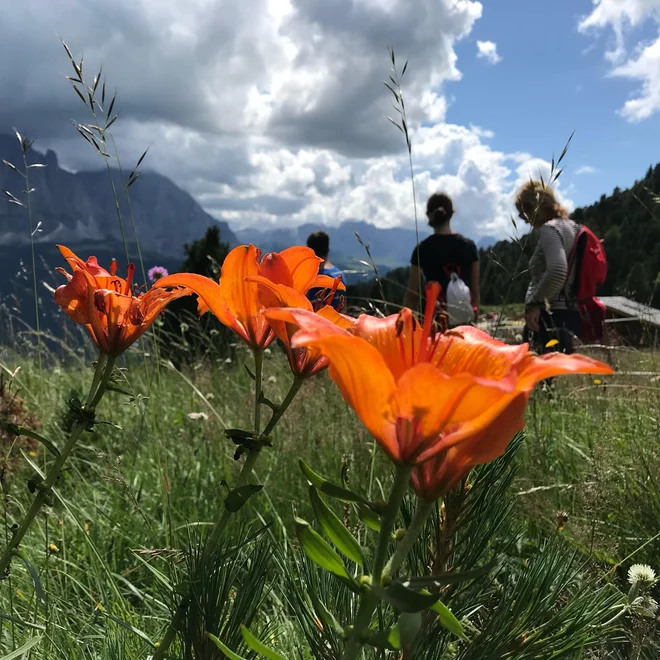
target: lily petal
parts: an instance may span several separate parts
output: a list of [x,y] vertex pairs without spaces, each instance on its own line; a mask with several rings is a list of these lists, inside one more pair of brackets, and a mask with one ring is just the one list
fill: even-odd
[[614,373],[611,367],[599,361],[578,354],[568,355],[561,353],[552,353],[540,357],[529,353],[521,363],[519,369],[518,388],[525,391],[530,391],[539,382],[548,378],[568,374],[595,374],[610,375]]
[[[292,275],[288,265],[285,259],[281,254],[275,253],[268,253],[263,257],[258,270],[258,275],[263,278],[278,284],[282,284],[288,287],[293,287],[294,283]],[[252,278],[247,278],[247,281],[251,281]]]
[[224,324],[228,326],[247,340],[247,336],[245,328],[237,323],[236,317],[232,314],[221,293],[220,285],[209,278],[195,273],[177,273],[158,279],[154,284],[151,290],[185,287],[199,296],[198,311],[200,315],[209,310]]
[[[308,288],[319,288],[330,289],[334,286],[335,282],[335,278],[327,275],[317,275],[316,277]],[[337,290],[345,291],[346,287],[342,280],[337,284]]]
[[379,350],[397,380],[404,372],[415,364],[418,356],[421,337],[421,330],[410,309],[405,309],[399,314],[391,315],[384,318],[378,318],[362,314],[358,319],[354,329],[355,334],[363,338]]
[[280,252],[279,256],[286,262],[293,281],[292,285],[298,292],[305,293],[309,289],[317,276],[319,267],[323,260],[317,257],[312,249],[302,246],[293,246]]
[[451,423],[453,413],[467,391],[476,385],[474,379],[468,376],[453,378],[446,377],[428,363],[420,363],[405,372],[397,382],[392,404],[392,414],[395,421],[397,441],[399,448],[399,459],[404,462],[414,462],[419,454],[435,440],[447,423]]
[[[364,340],[346,333],[314,338],[304,342],[305,346],[316,348],[330,360],[329,374],[338,387],[347,403],[353,408],[365,426],[390,457],[394,461],[399,461],[399,450],[396,442],[390,409],[390,404],[396,388],[393,377],[380,353]],[[320,320],[339,330],[324,318]],[[300,332],[294,336],[294,343],[297,343]]]

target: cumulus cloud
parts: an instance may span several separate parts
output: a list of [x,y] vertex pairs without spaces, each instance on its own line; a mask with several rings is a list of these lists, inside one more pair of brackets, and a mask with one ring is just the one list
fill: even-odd
[[614,68],[611,72],[613,76],[628,78],[640,81],[642,86],[636,97],[626,101],[620,112],[624,117],[631,121],[640,121],[649,117],[660,110],[660,35],[657,40],[641,50],[637,56],[630,59],[623,64]]
[[[591,13],[581,19],[578,28],[583,32],[612,28],[615,39],[614,47],[606,51],[605,56],[612,64],[610,75],[640,82],[641,86],[620,110],[620,114],[630,121],[639,121],[646,119],[660,110],[660,0],[594,0],[594,7]],[[647,21],[653,21],[659,29],[658,36],[654,41],[644,44],[637,44],[632,53],[627,46],[627,36]]]
[[497,64],[502,60],[497,51],[497,44],[491,41],[476,41],[477,49],[477,57],[486,60],[492,64]]
[[[358,218],[382,226],[412,226],[414,221],[406,151],[401,134],[387,121],[392,99],[382,82],[391,72],[386,46],[394,48],[399,72],[409,62],[402,84],[414,148],[415,175],[420,204],[430,192],[443,188],[455,196],[460,229],[474,235],[507,233],[512,209],[511,197],[522,176],[521,168],[540,165],[530,155],[499,152],[489,146],[492,135],[485,129],[446,123],[446,87],[462,78],[454,45],[469,35],[482,13],[482,4],[471,0],[245,0],[141,0],[60,0],[54,4],[37,0],[0,0],[0,38],[9,57],[0,60],[0,133],[15,125],[45,148],[55,148],[63,165],[74,170],[100,166],[97,153],[75,133],[69,119],[90,121],[85,109],[63,77],[73,73],[57,37],[61,34],[77,57],[84,55],[84,73],[91,81],[101,64],[110,89],[118,89],[116,108],[120,116],[112,129],[125,167],[131,166],[147,146],[151,147],[146,162],[192,193],[211,214],[239,226],[314,222],[327,225]],[[495,43],[479,41],[487,59],[498,58]]]

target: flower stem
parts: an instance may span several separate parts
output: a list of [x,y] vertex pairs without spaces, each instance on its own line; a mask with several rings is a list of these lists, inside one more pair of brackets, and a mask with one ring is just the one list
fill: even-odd
[[[88,420],[80,419],[74,424],[66,444],[52,466],[44,481],[38,485],[38,492],[22,521],[12,536],[0,559],[0,576],[5,574],[15,552],[44,503],[48,500],[52,488],[60,476],[64,465],[69,455],[80,437],[87,427]],[[114,364],[114,359],[110,358],[106,363],[105,356],[100,353],[85,407],[86,412],[93,412],[95,406],[101,398]]]
[[374,560],[374,564],[372,581],[379,585],[381,584],[382,572],[386,561],[388,548],[392,533],[400,507],[407,489],[411,471],[410,467],[403,465],[397,465],[394,483],[386,509],[382,518],[376,553]]
[[394,553],[385,567],[383,573],[384,577],[390,578],[394,576],[407,556],[417,538],[424,528],[429,515],[433,507],[433,503],[419,499],[417,505],[416,511],[410,525],[406,531],[405,535],[398,545]]
[[294,400],[304,381],[299,378],[294,378],[294,379],[287,394],[281,404],[274,410],[272,415],[262,434],[263,437],[267,437],[271,432]]
[[381,586],[383,574],[392,533],[401,504],[408,486],[411,470],[410,466],[402,465],[397,465],[394,483],[390,495],[387,506],[383,515],[377,545],[371,582],[372,588],[366,589],[361,596],[358,611],[354,625],[348,637],[342,660],[357,660],[362,644],[362,636],[371,623],[371,619],[379,601],[374,589]]
[[[301,387],[303,380],[295,377],[289,390],[281,404],[275,408],[271,417],[262,434],[261,429],[261,401],[263,366],[263,351],[255,351],[255,397],[254,434],[255,440],[269,435],[291,404]],[[167,651],[176,638],[177,634],[183,623],[189,602],[187,596],[181,602],[177,608],[166,632],[151,660],[162,660],[167,657]],[[212,531],[205,545],[204,553],[207,560],[217,548],[224,534],[225,529],[233,514],[225,508],[221,516],[214,526]],[[245,485],[253,471],[262,447],[257,441],[254,446],[250,448],[236,483],[235,488]]]
[[257,441],[261,433],[261,399],[263,387],[263,359],[264,355],[263,350],[256,349],[254,351],[255,373],[255,391],[254,414],[254,437]]

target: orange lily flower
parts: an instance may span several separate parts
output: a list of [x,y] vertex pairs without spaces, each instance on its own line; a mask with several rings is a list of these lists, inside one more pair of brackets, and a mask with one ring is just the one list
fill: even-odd
[[278,317],[298,326],[300,330],[292,339],[292,346],[315,347],[330,360],[330,374],[345,398],[386,453],[394,462],[419,465],[454,447],[467,453],[473,465],[482,460],[487,461],[502,453],[515,432],[524,426],[523,414],[529,393],[538,380],[566,373],[611,373],[609,366],[582,356],[550,355],[539,358],[529,353],[527,346],[508,346],[471,327],[461,328],[442,334],[433,332],[433,311],[440,289],[436,282],[427,286],[427,307],[423,327],[416,322],[410,309],[383,319],[361,316],[350,331],[339,329],[320,316],[301,309],[280,310]]
[[259,284],[253,278],[262,278],[289,287],[303,295],[312,287],[333,287],[333,278],[317,274],[321,260],[308,247],[291,247],[279,253],[267,253],[260,262],[261,251],[251,244],[235,247],[227,256],[223,264],[219,283],[201,275],[189,273],[179,273],[158,279],[153,288],[184,286],[199,296],[198,310],[201,315],[210,310],[220,321],[235,332],[254,350],[263,350],[275,339],[275,333],[262,313],[263,305],[259,298]]
[[127,268],[128,274],[126,280],[116,276],[117,262],[113,260],[109,272],[100,266],[93,255],[85,262],[64,246],[58,245],[58,249],[71,267],[73,275],[61,268],[56,269],[65,275],[68,282],[55,290],[54,301],[77,323],[85,325],[95,343],[108,356],[115,357],[122,353],[144,333],[169,302],[190,292],[182,288],[168,292],[152,289],[141,295],[132,290],[132,278],[136,268],[130,263]]
[[[283,284],[277,284],[263,277],[249,278],[259,285],[259,294],[260,300],[264,307],[262,314],[268,321],[271,327],[284,346],[292,372],[299,379],[309,378],[328,366],[328,358],[321,353],[319,349],[312,347],[293,348],[291,344],[292,337],[298,330],[297,326],[287,322],[287,312],[280,308],[298,308],[313,313],[313,305],[306,297],[294,289]],[[354,325],[355,320],[336,311],[329,303],[334,292],[339,284],[339,277],[334,282],[331,293],[326,301],[328,303],[316,312],[321,317],[330,322],[337,330],[350,328]]]

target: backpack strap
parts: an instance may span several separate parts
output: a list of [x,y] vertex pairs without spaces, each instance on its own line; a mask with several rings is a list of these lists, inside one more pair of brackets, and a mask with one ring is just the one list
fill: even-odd
[[573,246],[567,260],[567,273],[565,282],[558,296],[563,296],[567,301],[567,292],[568,284],[575,262],[580,239],[584,232],[583,226],[576,223],[577,229],[577,233],[576,233]]

